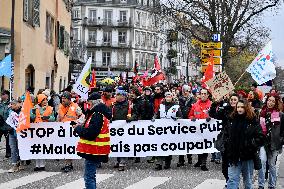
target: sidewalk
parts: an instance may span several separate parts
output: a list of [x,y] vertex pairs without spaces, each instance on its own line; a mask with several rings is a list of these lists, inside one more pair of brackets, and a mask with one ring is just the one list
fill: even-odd
[[[277,181],[278,183],[278,187],[276,187],[280,189],[284,188],[284,154],[281,156],[280,163],[278,173],[278,177]],[[284,152],[281,152],[283,153],[284,153]]]

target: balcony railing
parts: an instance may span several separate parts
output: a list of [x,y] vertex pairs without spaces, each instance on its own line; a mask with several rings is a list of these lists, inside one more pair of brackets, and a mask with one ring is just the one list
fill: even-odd
[[84,25],[89,26],[93,26],[100,27],[104,26],[117,27],[131,27],[132,25],[132,20],[130,17],[128,20],[122,21],[124,20],[119,20],[115,21],[111,19],[103,19],[93,18],[89,18],[85,17],[83,23]]
[[72,40],[71,43],[71,48],[70,59],[73,60],[83,61],[84,60],[84,56],[86,48],[84,44],[85,43],[79,40]]

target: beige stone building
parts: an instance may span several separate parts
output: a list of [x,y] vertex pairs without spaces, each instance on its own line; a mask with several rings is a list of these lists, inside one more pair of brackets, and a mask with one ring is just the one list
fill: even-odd
[[[30,86],[35,88],[35,93],[42,88],[48,87],[58,92],[68,85],[69,54],[69,44],[71,21],[71,5],[70,0],[15,0],[16,3],[15,8],[15,66],[14,89],[14,97],[22,95],[25,91]],[[10,30],[12,0],[0,0],[0,28],[4,28]],[[5,79],[4,84],[5,88],[8,88],[9,80]]]

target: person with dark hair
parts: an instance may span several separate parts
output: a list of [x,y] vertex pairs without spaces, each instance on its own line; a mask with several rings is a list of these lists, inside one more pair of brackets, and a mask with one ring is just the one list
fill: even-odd
[[264,99],[263,98],[263,94],[262,91],[257,88],[257,83],[253,83],[251,86],[251,91],[256,92],[257,93],[260,100]]
[[[235,94],[235,93],[231,95],[230,94],[229,103],[223,100],[213,102],[209,111],[209,115],[210,117],[215,119],[222,120],[222,129],[220,133],[217,138],[221,137],[224,133],[226,127],[228,127],[228,123],[230,119],[230,117],[234,110],[239,100],[239,98],[238,94]],[[221,150],[222,162],[222,172],[226,180],[227,182],[228,180],[228,161],[226,155],[226,151],[228,151],[224,148],[222,152]],[[214,160],[214,161],[218,163],[220,163],[218,161],[219,159],[216,160],[216,156]]]
[[[60,122],[66,122],[71,121],[84,122],[85,118],[84,114],[82,112],[81,108],[75,103],[71,101],[71,93],[67,91],[64,91],[61,97],[61,104],[59,105],[58,114],[57,120]],[[60,169],[66,173],[72,171],[73,169],[72,160],[68,159],[66,159],[65,162],[65,166]]]
[[276,182],[277,178],[276,167],[277,156],[282,152],[282,146],[284,143],[284,114],[280,111],[279,107],[280,101],[280,96],[275,93],[273,93],[268,95],[265,103],[260,113],[260,123],[262,131],[266,138],[265,143],[260,149],[260,156],[262,167],[259,171],[258,178],[258,183],[259,189],[264,189],[265,184],[265,180],[266,164],[268,162],[269,171],[269,175],[268,188],[271,189],[276,189]]
[[141,108],[145,111],[143,111],[143,115],[141,115],[141,119],[144,120],[151,120],[154,114],[154,105],[152,93],[152,89],[149,87],[144,87],[142,97],[142,101],[143,107]]
[[[204,89],[201,89],[200,99],[195,103],[193,105],[188,115],[188,118],[192,120],[190,121],[196,121],[196,119],[206,119],[206,120],[208,123],[211,119],[209,115],[209,110],[211,106],[211,102],[209,99],[209,93],[207,89],[203,88]],[[202,171],[208,171],[208,169],[206,165],[208,154],[209,153],[204,153],[202,154],[198,154],[198,160],[194,167],[200,167]]]
[[90,106],[90,110],[87,115],[84,124],[80,124],[74,125],[74,131],[79,135],[80,139],[76,148],[77,154],[81,157],[85,159],[84,176],[85,185],[86,189],[96,189],[96,171],[97,167],[100,162],[108,162],[108,156],[110,152],[110,143],[109,120],[111,119],[112,115],[111,109],[109,108],[102,102],[100,94],[95,92],[91,94],[88,98],[88,102]]
[[257,112],[257,115],[260,109],[261,109],[262,103],[259,97],[259,94],[258,93],[254,91],[250,91],[248,95],[248,100],[251,106],[254,108],[256,114]]
[[2,137],[4,134],[6,141],[6,152],[5,157],[7,158],[11,157],[11,149],[9,143],[9,133],[10,127],[6,122],[7,117],[8,119],[9,113],[9,107],[10,101],[9,103],[10,92],[7,90],[3,90],[1,94],[0,111],[0,142]]
[[226,156],[228,160],[229,167],[228,168],[228,174],[227,189],[236,189],[239,187],[240,179],[240,175],[242,172],[243,181],[245,189],[253,189],[253,171],[255,166],[257,166],[254,161],[257,155],[259,148],[263,145],[264,141],[264,136],[262,133],[257,117],[248,101],[244,99],[240,99],[237,104],[231,116],[227,127],[225,127],[225,142]]
[[111,107],[115,101],[115,98],[112,97],[113,88],[109,86],[107,86],[103,91],[102,98],[103,102],[109,107]]

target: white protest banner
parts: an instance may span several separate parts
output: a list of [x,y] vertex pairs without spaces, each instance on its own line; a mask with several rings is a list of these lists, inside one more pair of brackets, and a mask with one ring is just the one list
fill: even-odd
[[12,111],[9,115],[9,116],[6,121],[6,123],[12,127],[13,129],[17,129],[16,128],[18,125],[19,116],[16,112]]
[[273,61],[274,61],[273,58],[274,55],[272,49],[272,45],[271,40],[259,53],[253,61],[249,66],[246,71],[251,74],[252,78],[260,85],[266,82],[275,78],[276,76],[276,68]]
[[224,96],[228,94],[232,91],[234,90],[234,86],[231,81],[228,75],[224,72],[221,73],[217,75],[213,78],[206,82],[206,84],[209,88],[211,93],[214,98],[219,100],[220,99]]
[[76,155],[76,145],[79,139],[79,137],[73,133],[73,129],[70,125],[70,122],[45,122],[41,123],[32,123],[30,129],[20,131],[17,136],[18,142],[19,153],[21,160],[38,159],[80,159],[80,157]]
[[[185,119],[180,119],[176,121],[169,119],[157,119],[154,123],[149,120],[143,120],[126,123],[125,120],[115,121],[110,125],[111,145],[111,152],[110,157],[135,157],[160,156],[194,154],[209,153],[217,152],[213,144],[222,128],[222,124],[221,121],[212,119],[209,123],[204,120],[198,120],[195,122]],[[55,122],[53,123],[47,123],[31,124],[31,128],[27,131],[23,131],[18,134],[18,141],[21,160],[32,159],[78,159],[75,150],[79,138],[74,136],[72,127],[70,127],[70,123],[65,123]]]
[[90,72],[92,59],[90,56],[89,58],[81,73],[76,82],[73,86],[73,91],[79,95],[82,97],[80,98],[87,100],[88,98],[88,94],[90,85],[89,81],[91,70]]

